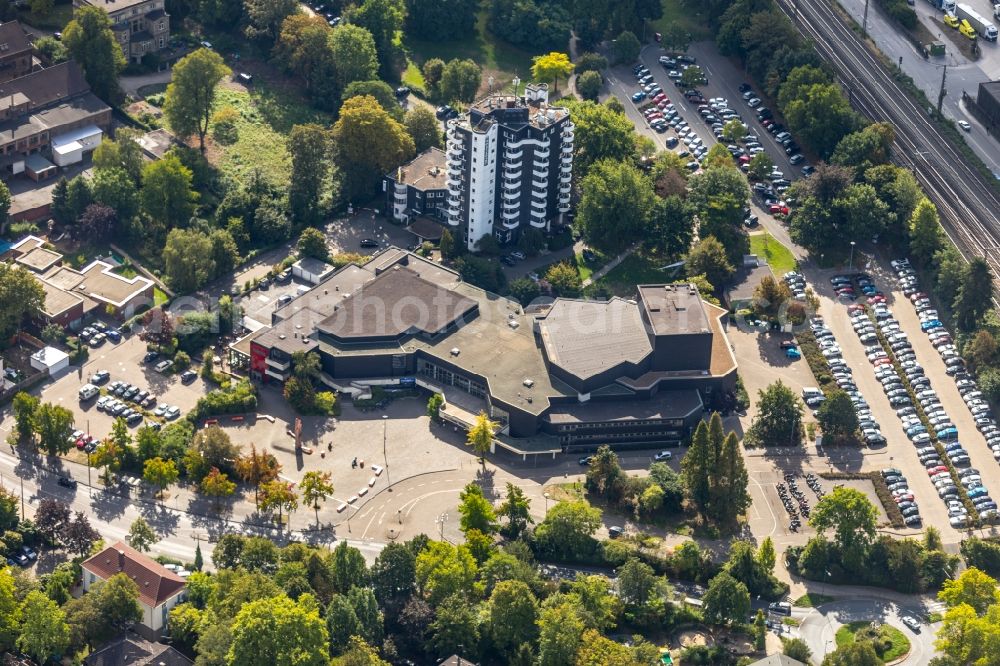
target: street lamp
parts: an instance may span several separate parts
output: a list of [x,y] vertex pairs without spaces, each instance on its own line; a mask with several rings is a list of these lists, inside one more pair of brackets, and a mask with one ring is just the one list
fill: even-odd
[[546,491],[543,495],[543,496],[545,500],[545,513],[547,517],[548,506],[548,503],[550,498],[550,494]]
[[383,455],[389,492],[392,492],[391,483],[387,460],[387,427],[388,415],[383,414],[382,418],[383,420]]
[[448,520],[448,516],[447,512],[446,512],[439,515],[434,521],[439,525],[440,535],[440,539],[443,540],[443,532],[445,524]]
[[854,250],[856,243],[855,241],[851,241],[850,244],[851,247],[849,263],[849,270],[854,268],[853,267],[853,258]]

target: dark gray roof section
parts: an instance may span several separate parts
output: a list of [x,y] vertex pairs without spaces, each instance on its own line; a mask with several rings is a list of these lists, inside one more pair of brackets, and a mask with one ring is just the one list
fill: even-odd
[[18,21],[10,21],[0,25],[0,56],[5,56],[31,50],[31,45],[27,35]]
[[638,364],[652,352],[652,346],[637,305],[620,298],[614,298],[609,301],[591,301],[568,299],[557,299],[544,317],[539,320],[540,335],[548,361],[580,379],[586,379],[625,363]]
[[30,100],[29,109],[36,109],[58,101],[86,93],[90,90],[81,68],[75,61],[71,60],[0,84],[0,100],[21,95]]
[[698,390],[694,389],[662,391],[652,398],[630,401],[607,401],[565,404],[553,404],[546,417],[552,423],[561,424],[621,421],[683,419],[704,407]]
[[194,663],[181,653],[171,646],[159,643],[152,643],[135,636],[123,636],[107,644],[97,651],[90,654],[84,661],[85,666],[189,666]]
[[807,666],[798,660],[797,660],[782,654],[774,654],[753,663],[749,666]]
[[696,286],[692,285],[681,284],[677,285],[638,285],[638,292],[647,319],[655,336],[687,334],[710,333],[710,326]]
[[410,162],[400,167],[393,175],[398,182],[404,183],[422,191],[433,190],[443,190],[447,189],[446,159],[444,151],[438,148],[431,147],[416,157]]
[[476,301],[424,279],[408,268],[397,264],[363,285],[361,289],[347,297],[318,328],[341,340],[375,338],[397,338],[411,334],[434,335],[458,320],[474,315],[478,306]]

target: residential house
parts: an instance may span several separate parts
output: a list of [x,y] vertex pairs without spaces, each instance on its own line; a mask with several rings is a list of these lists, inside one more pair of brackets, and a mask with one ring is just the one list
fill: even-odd
[[156,53],[167,48],[170,40],[170,17],[165,10],[165,0],[73,0],[74,7],[94,6],[103,9],[108,15],[112,23],[111,28],[129,63],[140,63],[144,56]]
[[134,630],[148,638],[156,638],[166,632],[169,611],[185,599],[185,580],[154,560],[130,547],[122,541],[118,541],[83,562],[83,588],[85,592],[99,582],[105,581],[122,572],[135,582],[139,591],[139,603],[142,609],[142,618]]
[[32,46],[22,26],[16,21],[0,24],[0,83],[24,76],[33,70],[35,63]]
[[104,645],[84,658],[84,666],[191,666],[193,661],[169,645],[147,641],[136,635],[125,634]]

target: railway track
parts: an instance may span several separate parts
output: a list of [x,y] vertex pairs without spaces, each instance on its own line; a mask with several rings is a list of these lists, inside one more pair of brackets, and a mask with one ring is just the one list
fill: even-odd
[[967,260],[977,255],[985,258],[999,281],[1000,273],[1000,201],[982,175],[966,163],[963,155],[956,150],[929,119],[926,110],[910,98],[891,76],[881,61],[876,57],[830,5],[828,0],[779,0],[779,6],[814,43],[819,53],[835,68],[851,94],[853,105],[871,119],[890,122],[895,126],[896,146],[892,156],[894,162],[911,170],[938,209],[943,228]]

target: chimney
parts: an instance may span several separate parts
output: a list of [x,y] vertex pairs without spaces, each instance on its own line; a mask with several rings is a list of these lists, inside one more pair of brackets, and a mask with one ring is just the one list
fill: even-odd
[[123,571],[125,563],[125,550],[118,550],[118,561],[119,571]]

